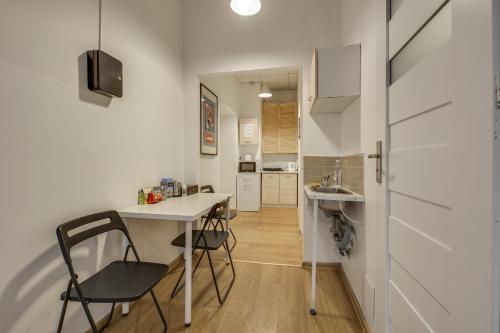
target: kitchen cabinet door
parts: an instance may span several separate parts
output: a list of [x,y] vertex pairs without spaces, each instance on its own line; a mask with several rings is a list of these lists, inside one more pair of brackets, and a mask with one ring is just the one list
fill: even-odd
[[279,184],[280,190],[279,197],[279,203],[289,205],[297,205],[297,174],[280,174]]
[[275,153],[279,153],[279,124],[280,108],[279,104],[275,103],[263,103],[262,110],[262,149],[264,154]]
[[249,119],[239,119],[239,145],[251,145],[258,144],[258,122],[257,118],[253,118]]
[[298,124],[297,103],[285,103],[280,105],[279,122],[279,152],[283,154],[298,153]]
[[268,174],[262,173],[262,204],[280,204],[280,174]]

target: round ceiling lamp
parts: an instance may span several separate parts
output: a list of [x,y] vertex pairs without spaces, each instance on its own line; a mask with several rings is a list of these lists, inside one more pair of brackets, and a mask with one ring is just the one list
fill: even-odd
[[269,88],[266,84],[262,84],[260,93],[257,95],[261,98],[269,98],[273,96]]
[[230,5],[232,10],[236,13],[243,16],[251,16],[257,14],[261,9],[261,1],[259,0],[231,0]]

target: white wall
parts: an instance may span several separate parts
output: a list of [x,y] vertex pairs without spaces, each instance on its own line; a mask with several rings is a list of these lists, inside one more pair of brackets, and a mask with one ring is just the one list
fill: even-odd
[[[303,84],[307,84],[307,80],[313,48],[330,46],[338,44],[339,22],[338,17],[339,11],[338,1],[314,0],[310,1],[294,0],[276,0],[266,2],[258,15],[251,17],[242,17],[233,13],[225,1],[213,0],[199,1],[193,0],[184,0],[183,5],[184,19],[183,28],[185,64],[184,71],[184,82],[185,120],[186,124],[185,137],[185,164],[194,166],[192,170],[186,170],[186,177],[189,182],[199,182],[201,162],[199,153],[198,142],[192,139],[199,137],[197,125],[198,119],[198,88],[199,81],[197,75],[202,74],[282,67],[302,67],[306,77]],[[305,147],[314,147],[314,151],[303,150],[303,154],[331,154],[333,148],[317,149],[314,144],[315,134],[322,119],[313,119],[305,112],[303,130]],[[306,104],[307,86],[299,87],[301,104]],[[326,127],[320,130],[324,132],[332,129]]]
[[[85,81],[84,67],[79,65],[79,57],[84,51],[97,48],[98,28],[98,1],[60,0],[4,0],[0,12],[0,142],[0,183],[3,189],[0,195],[0,258],[3,266],[0,276],[0,332],[55,332],[62,304],[58,297],[67,285],[68,274],[56,241],[55,227],[64,221],[96,211],[119,208],[136,203],[138,187],[157,183],[163,175],[183,178],[183,145],[181,27],[181,0],[161,1],[103,0],[102,49],[124,62],[124,98],[111,100],[88,92],[85,87],[78,89]],[[116,236],[89,242],[76,252],[75,264],[82,279],[106,264],[121,246]],[[69,306],[64,332],[84,331],[88,326],[80,305],[74,303]],[[108,307],[91,306],[95,319],[101,319]],[[103,255],[102,250],[109,250],[111,255]]]
[[[235,187],[230,186],[231,182],[226,179],[228,175],[227,171],[236,171],[235,166],[238,156],[234,149],[238,142],[237,135],[238,131],[236,127],[236,138],[233,126],[237,126],[237,120],[233,117],[227,117],[236,115],[240,112],[241,90],[240,84],[235,76],[217,75],[205,75],[200,78],[202,83],[205,85],[218,96],[219,108],[219,133],[218,154],[214,156],[208,155],[200,155],[199,181],[195,184],[204,185],[211,184],[216,192],[222,192],[222,183],[227,190],[234,189],[229,193],[235,193]],[[186,164],[186,170],[190,170],[196,167]],[[235,205],[235,197],[231,201],[231,205]],[[198,144],[199,148],[199,122],[198,124]],[[226,118],[224,124],[222,122],[222,117]],[[199,103],[198,105],[198,122],[199,120]],[[235,176],[235,172],[229,174]]]
[[241,97],[240,104],[239,119],[246,118],[258,118],[259,137],[258,142],[260,143],[256,145],[239,145],[239,157],[244,158],[246,154],[251,154],[255,160],[262,161],[261,143],[262,138],[261,123],[261,111],[262,99],[257,96],[260,91],[260,87],[257,85],[241,84]]
[[[383,6],[382,1],[376,4],[375,0],[342,0],[341,21],[341,45],[361,44],[361,97],[342,113],[341,119],[342,133],[342,155],[361,152],[365,154],[364,166],[365,208],[365,226],[355,225],[357,248],[349,258],[342,258],[341,262],[352,287],[369,323],[373,327],[374,321],[372,309],[373,300],[370,299],[371,290],[365,290],[366,278],[371,285],[375,285],[378,277],[377,257],[379,253],[378,247],[383,245],[384,239],[379,239],[378,235],[384,228],[383,219],[377,219],[377,190],[380,186],[375,181],[375,169],[374,160],[367,159],[366,154],[374,153],[378,122],[384,119],[376,114],[377,98],[385,98],[385,91],[377,92],[377,66],[384,66],[384,61],[378,62],[377,43],[382,43],[383,48],[385,41],[377,35],[376,22],[376,6]],[[375,297],[383,298],[384,290],[375,290]],[[382,314],[384,309],[376,309]]]
[[361,97],[355,101],[345,110],[340,114],[340,123],[341,141],[341,155],[344,156],[355,154],[359,154],[361,151]]
[[[220,146],[221,150],[220,173],[220,192],[225,193],[232,193],[236,194],[236,174],[238,171],[238,159],[239,155],[238,148],[238,119],[236,115],[222,115],[220,119],[220,135],[221,141]],[[236,196],[230,199],[230,207],[236,210]]]

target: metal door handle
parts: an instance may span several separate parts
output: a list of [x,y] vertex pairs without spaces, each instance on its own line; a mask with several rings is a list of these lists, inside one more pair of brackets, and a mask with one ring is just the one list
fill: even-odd
[[372,159],[376,159],[376,179],[377,183],[382,183],[382,141],[377,141],[376,146],[376,154],[372,154],[368,155],[368,158]]

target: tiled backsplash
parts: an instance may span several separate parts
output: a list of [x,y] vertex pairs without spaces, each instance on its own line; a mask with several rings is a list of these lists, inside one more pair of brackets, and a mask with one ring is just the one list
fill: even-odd
[[364,194],[364,161],[362,153],[357,155],[352,155],[341,158],[342,170],[342,183],[343,187],[352,191],[359,194]]
[[[337,168],[342,168],[342,174],[341,179],[343,187],[357,193],[362,194],[364,193],[364,162],[362,153],[361,154],[342,157],[304,156],[304,184],[321,183],[323,177],[329,173],[333,173]],[[331,177],[329,185],[333,185],[333,177]]]

